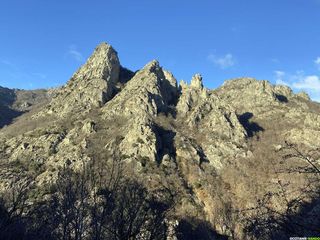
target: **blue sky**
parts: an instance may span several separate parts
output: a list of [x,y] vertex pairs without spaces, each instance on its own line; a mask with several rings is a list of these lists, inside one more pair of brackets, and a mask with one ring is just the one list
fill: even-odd
[[1,0],[0,7],[0,85],[12,88],[32,89],[58,86],[64,84],[91,53],[97,44],[104,41],[112,44],[119,54],[121,64],[132,70],[137,70],[153,59],[158,59],[163,67],[173,72],[177,79],[189,81],[194,73],[201,73],[208,88],[216,88],[227,79],[248,76],[289,85],[296,91],[305,90],[316,100],[320,100],[320,0],[200,0],[196,1],[186,0],[164,0],[160,1],[140,0],[90,0]]

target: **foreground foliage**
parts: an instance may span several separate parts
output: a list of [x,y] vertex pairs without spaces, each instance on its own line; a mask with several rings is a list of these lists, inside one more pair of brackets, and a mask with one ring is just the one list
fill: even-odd
[[171,199],[163,193],[149,193],[145,187],[135,180],[124,179],[117,173],[108,178],[103,178],[89,171],[83,171],[79,174],[67,167],[60,171],[56,184],[51,187],[52,194],[45,196],[44,200],[33,203],[27,202],[27,196],[32,190],[32,186],[26,183],[22,188],[17,188],[0,200],[0,239],[14,240],[23,239],[93,239],[97,240],[102,239],[165,239],[167,228],[166,214],[172,204]]

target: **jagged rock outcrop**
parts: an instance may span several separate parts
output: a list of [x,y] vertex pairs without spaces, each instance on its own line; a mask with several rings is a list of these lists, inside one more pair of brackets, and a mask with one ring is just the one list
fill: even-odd
[[138,71],[135,75],[126,85],[125,89],[118,94],[116,96],[113,100],[104,107],[103,112],[105,112],[106,117],[111,114],[118,114],[120,113],[129,116],[134,115],[138,117],[147,114],[155,117],[158,113],[166,111],[169,104],[171,102],[174,95],[167,94],[177,92],[176,83],[172,83],[172,77],[169,81],[165,76],[164,72],[157,61],[150,61],[142,70]]
[[[320,141],[320,140],[317,136],[311,133],[319,130],[315,120],[309,125],[309,129],[301,128],[301,124],[306,127],[308,122],[310,123],[310,119],[315,119],[318,114],[313,111],[314,107],[313,108],[314,103],[301,101],[301,99],[308,101],[308,96],[302,93],[294,94],[290,88],[286,86],[276,85],[274,86],[266,81],[259,81],[249,78],[228,81],[220,88],[214,91],[222,100],[227,102],[237,110],[238,114],[252,116],[247,120],[260,122],[260,130],[261,129],[281,132],[283,139],[290,141],[297,142],[298,138],[302,142],[310,144]],[[257,130],[259,130],[259,127],[256,126]],[[274,125],[269,123],[277,123]],[[313,126],[311,131],[311,126]]]
[[181,95],[179,99],[179,101],[177,105],[177,111],[181,114],[186,114],[191,110],[194,105],[197,105],[198,101],[200,101],[207,98],[209,93],[208,94],[208,90],[203,88],[202,79],[203,78],[199,75],[194,75],[191,81],[191,85],[189,86],[183,81],[180,82],[180,87]]
[[130,159],[150,159],[151,161],[155,161],[159,160],[157,155],[159,147],[157,143],[157,134],[155,131],[155,125],[151,119],[155,118],[159,113],[168,111],[169,105],[175,101],[178,91],[176,82],[172,74],[162,69],[157,61],[150,61],[142,70],[138,71],[135,75],[126,85],[126,86],[114,99],[104,106],[103,111],[106,119],[112,119],[119,115],[127,119],[126,125],[127,125],[122,136],[123,139],[119,145],[120,151]]
[[[201,75],[196,74],[189,85],[182,81],[178,84],[173,74],[163,69],[157,61],[152,61],[135,73],[120,66],[116,51],[109,44],[100,44],[85,64],[76,72],[65,86],[50,91],[44,101],[37,97],[32,101],[21,101],[12,103],[16,95],[10,91],[3,94],[9,99],[3,99],[0,90],[0,106],[20,106],[31,111],[23,115],[15,122],[0,130],[0,157],[1,161],[0,182],[0,190],[10,187],[10,183],[15,179],[33,175],[38,188],[54,182],[60,168],[67,164],[74,169],[80,169],[87,163],[95,161],[103,163],[117,159],[128,168],[135,178],[140,178],[149,189],[167,187],[178,193],[177,204],[172,214],[173,218],[180,219],[187,217],[208,221],[211,227],[220,233],[239,239],[244,238],[243,223],[238,214],[235,218],[234,213],[244,209],[256,207],[256,200],[263,197],[266,193],[277,189],[273,184],[279,179],[291,181],[291,176],[275,172],[276,168],[281,166],[279,149],[283,147],[285,141],[296,143],[305,148],[318,148],[320,140],[320,105],[310,101],[306,94],[294,94],[291,89],[285,86],[275,86],[266,81],[261,81],[251,78],[242,78],[226,81],[219,89],[211,90],[204,87]],[[302,186],[304,176],[295,176],[297,188]],[[36,108],[32,107],[36,101],[44,105]],[[280,209],[284,206],[280,201],[276,206]]]
[[203,89],[202,76],[199,74],[197,74],[192,77],[190,87],[196,89]]
[[[236,111],[223,101],[215,94],[204,88],[202,82],[202,77],[198,74],[192,78],[190,86],[182,85],[181,94],[177,106],[178,120],[181,118],[182,131],[187,135],[196,139],[206,138],[206,141],[196,141],[201,143],[202,154],[208,159],[202,161],[207,161],[214,165],[217,168],[221,167],[221,160],[228,158],[229,153],[234,156],[244,151],[235,146],[241,142],[244,147],[245,145],[244,141],[246,137],[246,133],[237,116]],[[196,133],[194,134],[188,134],[188,132]]]
[[310,101],[311,100],[309,96],[306,92],[302,91],[298,93],[297,92],[297,96],[298,96],[308,101]]
[[55,95],[51,102],[44,111],[39,114],[41,116],[48,114],[53,114],[61,116],[64,116],[71,113],[88,111],[94,107],[100,107],[113,97],[116,92],[119,85],[120,63],[116,52],[108,43],[102,43],[96,48],[94,52],[87,61],[71,78],[65,86],[56,91]]

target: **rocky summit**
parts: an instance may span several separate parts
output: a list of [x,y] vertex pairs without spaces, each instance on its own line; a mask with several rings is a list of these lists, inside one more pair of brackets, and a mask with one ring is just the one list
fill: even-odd
[[[290,88],[251,78],[228,79],[221,87],[211,90],[204,87],[201,74],[194,74],[190,85],[183,81],[178,84],[173,74],[163,68],[156,59],[148,63],[140,70],[133,72],[121,66],[117,53],[108,43],[101,43],[87,61],[64,86],[55,89],[29,91],[0,88],[0,189],[3,194],[27,179],[31,179],[33,192],[27,196],[28,206],[48,198],[55,191],[50,188],[59,178],[59,172],[67,166],[76,172],[93,163],[98,164],[100,169],[110,168],[112,161],[120,162],[124,178],[136,179],[150,192],[168,190],[172,193],[174,201],[164,220],[168,223],[165,239],[285,239],[289,236],[315,235],[320,227],[311,228],[310,222],[317,224],[320,209],[318,191],[320,131],[320,104],[310,100],[306,93],[295,94]],[[143,234],[136,239],[148,239]],[[131,238],[114,238],[119,239],[135,239]]]

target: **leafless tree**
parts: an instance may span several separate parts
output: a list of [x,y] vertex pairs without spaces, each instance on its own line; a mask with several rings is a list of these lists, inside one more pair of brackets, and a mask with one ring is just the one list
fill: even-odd
[[[109,239],[121,240],[130,239],[165,239],[167,231],[167,213],[173,205],[172,195],[166,188],[152,193],[138,180],[124,175],[121,161],[114,160],[109,163],[103,163],[86,165],[79,171],[75,171],[68,165],[60,169],[55,184],[49,189],[53,191],[42,200],[34,202],[25,208],[28,197],[28,188],[23,187],[16,193],[12,194],[11,205],[3,204],[0,200],[0,239],[16,239],[77,240],[92,239],[96,240]],[[20,236],[15,229],[19,223]]]
[[[245,229],[248,234],[261,239],[287,239],[291,236],[320,236],[320,220],[319,216],[320,198],[320,193],[319,189],[320,183],[320,168],[319,161],[320,153],[319,148],[306,151],[301,151],[297,145],[285,142],[285,146],[280,151],[282,154],[281,165],[285,166],[276,170],[275,173],[280,174],[284,173],[289,174],[304,174],[306,182],[303,186],[297,189],[288,181],[281,180],[279,176],[277,181],[274,185],[274,191],[267,192],[262,198],[257,201],[257,206],[253,208],[243,210],[242,213],[246,215],[247,224]],[[280,209],[275,207],[275,202],[284,206]]]
[[0,239],[8,239],[6,240],[22,238],[25,234],[26,230],[24,226],[24,220],[27,219],[26,210],[27,206],[28,192],[31,187],[32,183],[32,179],[22,179],[13,183],[11,187],[8,191],[4,193],[2,197],[0,197]]

